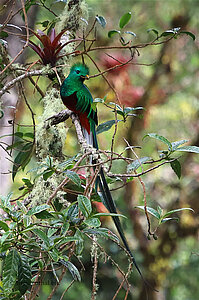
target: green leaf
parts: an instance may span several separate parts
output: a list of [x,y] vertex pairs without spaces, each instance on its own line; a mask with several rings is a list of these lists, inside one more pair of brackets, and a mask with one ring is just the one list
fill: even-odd
[[34,234],[38,236],[44,243],[48,248],[50,245],[50,241],[46,234],[41,230],[37,228],[32,230]]
[[108,229],[106,228],[87,228],[83,230],[83,233],[98,235],[104,238],[108,238],[113,240],[119,242],[119,238],[113,233]]
[[67,232],[68,230],[70,225],[69,222],[65,222],[62,227],[61,230],[61,236],[64,236]]
[[29,161],[31,157],[32,151],[32,143],[28,143],[24,145],[21,150],[17,155],[14,160],[13,168],[12,172],[12,176],[13,182],[19,168],[21,167],[23,170]]
[[20,132],[18,131],[14,133],[14,135],[20,138],[23,138],[23,132]]
[[127,12],[129,13],[126,13],[121,17],[119,22],[119,26],[121,29],[127,25],[131,18],[131,12]]
[[0,239],[1,246],[2,244],[3,246],[3,244],[6,240],[10,234],[12,232],[6,231],[7,232],[3,233]]
[[1,31],[0,34],[0,38],[4,38],[8,37],[8,33],[4,31]]
[[145,108],[141,107],[125,107],[124,110],[125,115],[126,114],[131,112],[134,111],[138,110],[142,110]]
[[33,185],[31,182],[28,178],[22,178],[22,180],[26,186],[30,189],[32,189]]
[[170,143],[172,144],[172,151],[176,151],[177,148],[181,145],[188,142],[188,140],[182,140],[174,142]]
[[179,179],[180,179],[181,175],[181,164],[180,163],[177,159],[175,160],[170,163],[171,167]]
[[95,103],[104,103],[104,99],[100,98],[96,98],[92,101]]
[[192,32],[184,31],[180,31],[179,34],[184,34],[188,35],[194,40],[195,40],[195,36]]
[[77,185],[80,186],[81,186],[81,181],[79,176],[76,172],[67,170],[63,173],[66,173],[66,176]]
[[65,259],[63,260],[64,259],[60,259],[61,264],[62,264],[68,269],[72,276],[75,281],[81,281],[81,277],[79,272],[75,265],[71,263],[72,262],[66,260],[64,256],[63,258]]
[[68,236],[70,237],[61,237],[61,240],[59,237],[59,242],[58,240],[57,242],[55,238],[55,245],[56,243],[59,248],[61,245],[76,241],[78,241],[78,237],[72,236]]
[[49,251],[49,254],[53,260],[53,261],[57,262],[59,259],[59,255],[60,257],[59,253],[60,254],[58,250],[55,248],[53,248],[52,251]]
[[27,214],[29,216],[37,214],[40,212],[50,208],[50,206],[45,204],[43,205],[37,206],[30,209]]
[[157,38],[159,34],[157,30],[153,28],[151,28],[147,30],[148,33],[152,31],[153,32],[157,35]]
[[109,120],[109,121],[103,123],[98,126],[96,130],[96,134],[99,134],[106,131],[110,130],[115,123],[117,121],[113,120]]
[[150,133],[146,134],[143,138],[143,139],[147,136],[152,137],[150,138],[154,138],[158,140],[159,140],[167,145],[169,150],[171,151],[172,147],[172,145],[166,138],[162,136],[157,134],[158,133]]
[[77,239],[79,240],[75,242],[76,246],[75,248],[76,254],[77,255],[81,255],[82,252],[84,248],[84,238],[83,233],[79,230],[77,228],[75,235],[75,237],[79,238]]
[[105,18],[102,16],[96,16],[96,19],[99,24],[104,28],[105,28],[106,24],[107,23]]
[[166,213],[163,217],[164,218],[165,218],[170,215],[177,212],[187,210],[189,210],[193,212],[195,211],[191,208],[181,208],[179,209],[172,210]]
[[0,220],[0,226],[6,233],[9,229],[8,225],[4,222]]
[[[161,217],[159,213],[154,209],[150,207],[146,207],[148,213],[149,213],[155,217],[159,220]],[[144,206],[135,206],[135,208],[138,208],[144,211],[145,211],[145,210]]]
[[49,238],[54,235],[55,232],[57,232],[57,229],[55,228],[49,228],[47,234],[48,238]]
[[126,31],[123,33],[129,34],[135,37],[136,37],[136,34],[134,32],[130,31]]
[[108,36],[110,39],[113,35],[117,34],[120,34],[120,31],[116,30],[112,30],[108,32]]
[[13,207],[10,202],[12,194],[13,193],[10,193],[6,196],[1,196],[1,200],[2,204],[3,208],[2,206],[3,209],[6,208],[10,210],[14,209],[13,208]]
[[179,218],[165,218],[161,220],[161,223],[164,223],[171,220],[174,220],[178,222],[179,220]]
[[199,147],[195,146],[184,146],[177,148],[176,151],[182,151],[195,153],[199,154]]
[[24,146],[24,141],[18,141],[16,142],[11,145],[7,146],[6,150],[8,150],[16,148],[21,145],[23,144]]
[[92,207],[91,202],[86,196],[82,195],[78,195],[77,199],[78,203],[78,207],[79,209],[83,214],[86,218],[90,215],[92,211]]
[[18,268],[20,260],[20,257],[16,249],[11,249],[7,255],[4,262],[3,269],[3,287],[6,291],[10,293],[14,286],[16,282],[18,274]]
[[43,174],[43,178],[45,181],[55,173],[55,170],[46,170]]
[[3,118],[4,114],[4,111],[0,109],[0,119]]
[[74,204],[68,209],[67,214],[67,218],[71,221],[75,223],[76,223],[77,220],[78,222],[78,217],[79,213],[78,206],[75,204]]
[[19,290],[22,296],[23,295],[24,295],[29,288],[30,290],[31,284],[31,276],[32,278],[30,263],[29,265],[29,260],[26,256],[22,255],[21,254],[19,262],[18,277],[18,282]]
[[93,228],[98,227],[102,224],[101,223],[100,220],[97,218],[92,217],[94,218],[89,218],[85,220],[84,219],[84,224],[88,225],[90,227],[95,227]]
[[142,164],[151,159],[150,157],[141,157],[139,160],[137,159],[131,163],[127,166],[127,172],[129,173],[139,168]]
[[45,210],[42,211],[38,213],[35,213],[36,218],[39,219],[43,219],[41,220],[46,219],[54,218],[54,216],[52,214]]
[[25,132],[23,136],[25,137],[28,137],[32,139],[34,139],[34,133],[32,132],[27,132],[26,134]]
[[159,206],[157,206],[157,211],[161,217],[163,214],[163,209]]

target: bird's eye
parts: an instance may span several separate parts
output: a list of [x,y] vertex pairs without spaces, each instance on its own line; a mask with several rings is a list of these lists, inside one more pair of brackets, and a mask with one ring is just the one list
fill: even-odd
[[76,73],[79,74],[80,72],[80,70],[76,70]]

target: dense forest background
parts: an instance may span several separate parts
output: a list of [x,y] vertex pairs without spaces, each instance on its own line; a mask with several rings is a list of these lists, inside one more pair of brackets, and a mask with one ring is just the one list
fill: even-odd
[[[99,47],[98,51],[92,51],[83,57],[90,70],[90,76],[129,60],[129,54],[119,40],[119,33],[107,34],[113,30],[120,30],[119,21],[124,14],[131,12],[131,18],[124,30],[132,33],[123,35],[125,42],[131,36],[132,44],[148,43],[161,33],[174,28],[196,35],[195,41],[190,34],[180,34],[175,38],[171,35],[165,35],[165,39],[171,37],[171,41],[137,49],[132,61],[122,67],[110,71],[105,74],[107,81],[101,76],[94,77],[86,82],[94,98],[106,99],[106,103],[113,102],[125,107],[144,107],[136,116],[129,116],[125,121],[117,122],[117,132],[114,125],[108,130],[98,134],[100,149],[112,150],[112,139],[114,135],[114,153],[126,153],[127,157],[134,159],[148,157],[156,161],[168,151],[165,142],[145,135],[155,133],[171,142],[187,140],[187,145],[199,147],[199,129],[198,116],[199,108],[198,95],[199,61],[198,48],[199,8],[198,1],[191,0],[157,1],[115,1],[111,0],[63,1],[45,1],[3,1],[0,5],[0,24],[6,25],[1,34],[1,72],[19,52],[27,41],[22,42],[20,27],[26,37],[26,16],[28,21],[28,27],[35,31],[55,26],[57,33],[63,29],[62,14],[67,5],[70,16],[75,15],[75,22],[79,24],[72,34],[74,39],[85,35],[92,26],[96,15],[103,16],[106,21],[106,27],[101,20],[91,34],[96,37],[95,47]],[[109,184],[119,212],[127,217],[122,222],[127,239],[144,276],[159,292],[147,288],[147,294],[144,284],[134,268],[128,279],[130,287],[125,282],[116,294],[123,278],[117,267],[98,249],[98,263],[96,279],[97,288],[93,290],[93,260],[95,248],[93,241],[85,240],[81,261],[72,256],[71,261],[81,273],[81,281],[74,281],[70,288],[73,279],[70,272],[65,272],[54,294],[50,296],[57,283],[56,276],[61,276],[60,269],[46,272],[45,279],[34,295],[38,299],[63,299],[74,300],[78,298],[87,299],[99,299],[147,299],[146,293],[150,300],[196,300],[198,295],[199,261],[198,232],[199,157],[196,150],[176,152],[173,157],[179,162],[172,168],[169,162],[137,178],[122,181],[123,188],[119,189],[121,182],[109,179]],[[49,94],[59,84],[46,76],[23,79],[23,86],[15,86],[1,97],[0,141],[1,171],[0,177],[1,193],[4,197],[12,191],[11,200],[26,201],[30,192],[33,206],[44,205],[48,187],[37,181],[35,173],[30,171],[51,157],[55,160],[60,149],[54,150],[44,155],[46,143],[36,144],[36,156],[35,149],[31,153],[31,159],[25,167],[19,165],[14,170],[15,177],[13,183],[12,178],[13,169],[12,162],[19,152],[20,144],[9,148],[13,143],[13,132],[29,133],[32,125],[31,113],[33,112],[36,125],[36,132],[43,132],[39,124],[45,119],[64,109],[58,94]],[[40,57],[28,46],[6,71],[2,74],[1,89],[10,81],[19,76],[19,71],[30,71],[47,68],[38,64],[31,66]],[[56,130],[50,135],[57,146],[62,138],[63,147],[60,155],[62,162],[78,153],[79,146],[74,125],[68,120],[58,125],[58,137],[55,141]],[[128,256],[111,240],[99,237],[99,243],[122,269],[128,269]],[[143,209],[134,208],[138,206],[143,207],[145,197],[148,207],[155,209],[160,216],[175,209],[190,208],[194,210],[183,210],[170,215],[174,219],[160,223],[157,217],[149,211],[151,231]],[[99,124],[115,119],[114,106],[108,107],[102,103],[97,103]],[[67,56],[67,62],[59,61],[62,69],[61,80],[68,75],[70,66],[75,62],[82,60],[82,56]],[[111,169],[111,173],[122,174],[126,172],[126,165],[123,160],[115,160]],[[34,189],[25,187],[26,193],[21,197],[23,191],[21,187],[34,181],[34,185],[41,185],[40,202]],[[102,227],[108,228],[117,234],[110,217],[101,217]],[[11,11],[16,12],[27,3],[25,16],[22,9],[7,24]],[[74,9],[75,5],[84,5],[82,14]],[[138,164],[137,173],[143,172],[143,167]],[[35,299],[32,295],[26,294],[24,299]],[[94,206],[96,210],[102,209],[97,201]],[[3,260],[8,248],[3,248],[2,256]],[[30,32],[32,40],[38,45],[38,41]],[[48,173],[45,182],[53,175]],[[12,149],[12,159],[7,153]],[[100,49],[102,45],[111,49]],[[47,140],[49,136],[43,136],[43,141]],[[31,141],[31,137],[27,135],[26,140]],[[131,149],[128,145],[140,147]],[[51,108],[49,102],[55,103]]]

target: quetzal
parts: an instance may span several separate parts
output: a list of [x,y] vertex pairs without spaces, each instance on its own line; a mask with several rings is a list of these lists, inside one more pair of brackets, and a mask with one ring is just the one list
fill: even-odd
[[[97,141],[95,128],[97,124],[97,112],[93,110],[92,105],[93,99],[91,94],[89,90],[85,84],[84,85],[84,80],[89,78],[89,70],[87,66],[78,62],[71,67],[70,72],[68,76],[64,81],[61,86],[60,92],[62,100],[64,104],[67,108],[75,113],[79,118],[83,133],[86,139],[88,144],[91,144],[94,148],[98,149],[98,145]],[[103,201],[110,213],[117,213],[116,207],[112,197],[103,171],[103,167],[101,167],[97,180],[97,184],[103,198]],[[141,276],[144,281],[145,281],[132,253],[130,249],[122,229],[122,227],[118,216],[112,216],[114,222],[120,236],[126,249],[130,255],[133,262],[137,270]]]

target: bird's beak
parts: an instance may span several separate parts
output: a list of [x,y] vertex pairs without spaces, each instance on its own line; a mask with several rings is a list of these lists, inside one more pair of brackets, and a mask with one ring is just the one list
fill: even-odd
[[83,75],[79,77],[81,77],[81,78],[85,80],[85,79],[88,80],[89,79],[89,75],[85,75],[84,77]]

